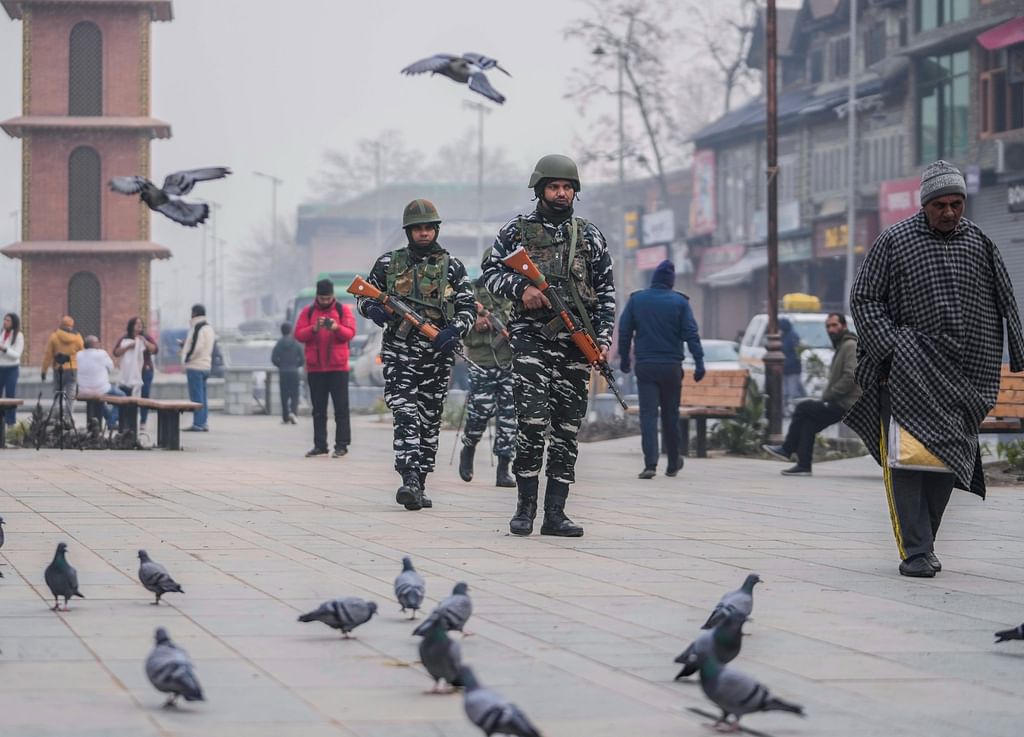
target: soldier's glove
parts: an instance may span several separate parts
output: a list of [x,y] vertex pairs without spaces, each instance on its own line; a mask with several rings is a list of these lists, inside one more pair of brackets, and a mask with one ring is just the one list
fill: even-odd
[[694,381],[698,383],[704,378],[705,374],[705,369],[704,365],[702,361],[696,363],[693,375]]
[[390,320],[390,314],[381,304],[374,302],[368,302],[364,308],[364,312],[367,318],[371,319],[374,323],[383,328]]
[[620,360],[620,371],[623,373],[630,373],[631,367],[630,359],[624,356]]
[[459,331],[454,326],[449,326],[442,329],[433,340],[433,346],[435,350],[445,356],[451,355],[455,350],[458,344],[460,337]]

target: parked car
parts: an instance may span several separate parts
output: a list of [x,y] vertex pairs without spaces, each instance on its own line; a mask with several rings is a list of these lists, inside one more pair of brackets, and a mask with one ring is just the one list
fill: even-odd
[[[706,370],[735,370],[741,368],[737,344],[733,341],[713,339],[701,340],[701,345],[704,352],[704,364]],[[687,350],[683,364],[685,371],[692,371],[694,366],[694,360]]]

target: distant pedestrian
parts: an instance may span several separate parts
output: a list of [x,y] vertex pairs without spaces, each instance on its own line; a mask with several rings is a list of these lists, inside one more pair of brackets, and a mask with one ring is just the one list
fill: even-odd
[[788,476],[812,476],[813,450],[817,433],[841,420],[860,395],[860,389],[855,379],[857,363],[857,335],[848,330],[845,316],[840,313],[830,313],[826,320],[826,327],[835,351],[830,368],[829,378],[821,400],[808,399],[797,404],[784,442],[782,446],[762,445],[764,451],[781,460],[790,460],[794,453],[797,457],[797,464],[780,472]]
[[[108,395],[113,396],[126,396],[125,392],[110,382],[109,373],[115,368],[112,359],[105,349],[101,347],[97,337],[90,335],[84,339],[84,349],[76,354],[78,393],[84,396]],[[117,426],[119,415],[118,406],[104,403],[104,414],[108,430]]]
[[282,420],[282,424],[297,424],[297,416],[299,397],[299,371],[305,363],[303,346],[293,337],[291,324],[283,323],[280,327],[281,337],[274,346],[271,358],[273,365],[278,368]]
[[[1005,332],[1011,371],[1024,371],[1024,336],[1012,285],[998,248],[975,223],[963,218],[967,185],[961,172],[945,161],[936,161],[923,171],[920,189],[921,211],[885,230],[873,244],[851,288],[850,304],[861,338],[857,378],[864,393],[846,418],[884,469],[883,476],[903,576],[933,577],[942,567],[934,552],[934,540],[954,486],[984,497],[986,490],[977,430],[998,399]],[[900,467],[902,453],[890,458],[888,446],[893,428],[920,446],[940,465],[936,471]]]
[[[141,317],[135,316],[128,321],[125,334],[118,342],[113,351],[113,357],[120,357],[119,374],[119,384],[129,396],[149,398],[154,375],[152,356],[158,353],[159,348],[155,340],[145,332],[145,325]],[[148,407],[140,407],[140,429],[144,429],[148,418]]]
[[630,348],[635,336],[636,377],[637,381],[644,467],[638,478],[649,479],[655,477],[659,458],[658,421],[660,414],[662,435],[667,459],[666,475],[672,477],[677,475],[684,462],[680,454],[679,409],[683,372],[684,342],[688,347],[695,363],[694,380],[700,382],[705,374],[702,348],[697,325],[687,295],[673,290],[675,279],[674,263],[665,259],[656,268],[649,288],[632,293],[619,320],[618,345],[621,371],[630,372]]
[[305,456],[310,457],[328,454],[327,425],[327,404],[330,397],[334,412],[335,432],[333,457],[340,458],[347,454],[351,438],[348,390],[350,342],[356,333],[356,322],[352,310],[335,299],[333,282],[329,279],[321,279],[317,284],[315,302],[300,313],[295,326],[295,338],[305,345],[305,359],[307,383],[310,393],[314,431],[314,446]]
[[[21,356],[24,348],[24,337],[20,329],[20,319],[16,313],[8,313],[4,316],[0,336],[0,397],[15,398],[19,376]],[[16,423],[16,411],[13,407],[5,411],[5,424],[10,427]]]
[[[84,342],[81,335],[74,329],[75,321],[71,316],[66,315],[61,318],[60,325],[50,336],[44,351],[41,368],[41,380],[45,383],[48,370],[52,366],[54,367],[53,388],[54,395],[62,389],[66,394],[68,399],[67,408],[68,412],[72,412],[76,389],[76,372],[77,366],[76,357],[77,353],[85,348]],[[57,364],[55,359],[60,354],[68,357],[69,361],[63,364],[63,371],[58,370],[61,366]]]
[[200,409],[193,412],[193,424],[184,431],[208,432],[208,404],[207,385],[211,369],[216,335],[213,327],[207,322],[205,307],[201,304],[194,304],[191,310],[190,329],[182,345],[180,353],[186,373],[190,401],[203,405]]
[[807,395],[801,378],[802,366],[798,350],[800,343],[800,336],[793,327],[792,322],[786,318],[779,318],[779,324],[782,341],[782,351],[784,356],[783,371],[783,388],[784,404],[788,411],[792,402]]

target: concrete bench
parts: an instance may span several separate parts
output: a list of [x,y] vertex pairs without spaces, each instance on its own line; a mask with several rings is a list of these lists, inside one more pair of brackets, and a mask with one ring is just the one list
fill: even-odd
[[1022,418],[1024,418],[1024,374],[1015,374],[1010,372],[1008,365],[1004,364],[1001,369],[1000,386],[999,393],[996,404],[978,428],[980,433],[1015,433],[1022,432]]
[[183,400],[168,400],[137,398],[137,405],[157,411],[157,447],[162,449],[181,450],[180,433],[180,416],[182,412],[190,411],[194,412],[203,406],[199,403]]
[[9,409],[15,409],[23,405],[24,400],[20,399],[4,398],[0,398],[0,449],[6,448],[6,434],[7,428],[6,424],[2,421],[2,417],[5,411]]
[[137,437],[138,431],[138,408],[139,397],[77,393],[76,399],[86,401],[86,410],[87,424],[94,418],[103,419],[103,404],[110,404],[118,407],[118,428],[119,432],[132,431]]

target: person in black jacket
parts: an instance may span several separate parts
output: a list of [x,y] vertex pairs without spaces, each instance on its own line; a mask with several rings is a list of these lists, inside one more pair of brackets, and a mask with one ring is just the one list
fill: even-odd
[[800,336],[794,328],[791,321],[786,318],[780,318],[778,322],[781,333],[782,343],[782,351],[784,356],[783,371],[783,387],[784,405],[788,414],[791,410],[791,403],[796,399],[807,396],[801,377],[802,366],[798,350],[800,343]]
[[292,329],[290,323],[282,323],[280,328],[282,336],[275,345],[272,352],[271,360],[274,366],[278,368],[282,416],[282,424],[296,424],[296,414],[298,409],[299,391],[299,370],[304,366],[304,349],[292,335]]

